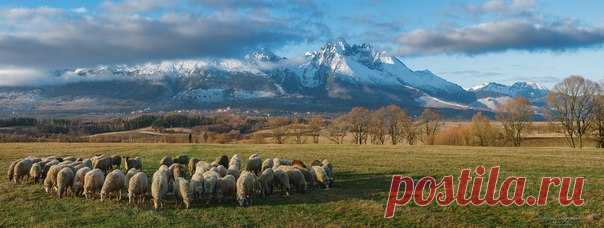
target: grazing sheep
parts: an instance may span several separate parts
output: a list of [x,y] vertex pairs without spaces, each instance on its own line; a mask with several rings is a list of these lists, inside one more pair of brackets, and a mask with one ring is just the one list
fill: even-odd
[[57,193],[59,198],[61,198],[65,194],[68,189],[72,187],[73,182],[75,174],[74,173],[72,168],[68,167],[64,167],[58,172],[57,177],[56,186],[57,184]]
[[68,161],[73,162],[77,160],[74,156],[66,156],[68,157],[64,157],[63,160],[64,161]]
[[307,166],[300,160],[293,160],[292,162],[292,166],[297,167],[303,168],[307,169]]
[[60,164],[56,164],[51,166],[48,171],[45,179],[43,184],[45,192],[50,193],[51,193],[54,187],[56,187],[56,181],[57,175],[60,170],[66,166]]
[[50,160],[52,161],[48,161],[43,168],[43,175],[45,179],[48,174],[48,172],[50,168],[51,167],[60,163],[59,162],[58,160]]
[[259,178],[261,190],[262,195],[265,197],[271,194],[272,194],[272,188],[274,180],[274,174],[272,168],[268,168],[264,170]]
[[333,184],[334,180],[335,180],[333,176],[333,167],[331,163],[327,160],[326,159],[322,161],[322,166],[325,170],[326,175],[330,178],[332,182],[331,184]]
[[135,169],[142,170],[142,160],[138,157],[133,158],[127,157],[125,157],[124,163],[125,161],[125,166],[126,170],[129,170],[133,168]]
[[298,169],[293,167],[294,166],[285,166],[283,165],[278,168],[282,170],[288,175],[290,183],[290,186],[294,187],[298,193],[304,193],[306,189],[306,183],[304,174]]
[[104,172],[100,169],[93,169],[85,174],[84,183],[84,193],[83,193],[86,199],[92,198],[93,194],[99,193],[104,185],[104,181],[105,177]]
[[231,169],[231,168],[239,170],[241,170],[241,159],[239,155],[240,154],[236,154],[230,159],[228,168]]
[[170,173],[173,180],[175,180],[179,177],[185,177],[186,173],[186,168],[184,165],[177,163],[173,163],[169,168]]
[[113,162],[111,157],[96,157],[91,159],[93,165],[93,169],[99,169],[106,173],[113,168],[112,167]]
[[274,180],[273,185],[279,187],[285,194],[287,197],[290,193],[291,189],[290,184],[289,177],[286,173],[286,172],[280,169],[276,169],[272,171],[274,176],[273,182]]
[[271,158],[267,159],[266,159],[263,161],[261,170],[262,172],[267,169],[269,168],[273,168],[274,164],[273,163],[273,159],[269,159]]
[[313,169],[315,173],[315,178],[316,182],[325,188],[330,188],[332,180],[327,175],[324,168],[321,166],[312,166]]
[[29,176],[34,179],[33,180],[34,184],[37,184],[42,179],[43,175],[43,171],[42,162],[37,162],[32,165],[29,172]]
[[250,206],[252,202],[252,196],[256,189],[257,180],[255,174],[249,171],[243,171],[241,174],[240,178],[239,178],[236,183],[237,195],[236,193],[238,203],[240,206],[245,207]]
[[169,167],[170,166],[173,164],[173,158],[172,160],[171,156],[164,156],[160,161],[160,165],[165,165]]
[[214,162],[218,163],[217,164],[216,166],[222,165],[223,167],[227,167],[229,166],[229,162],[230,162],[228,157],[227,155],[223,155],[221,156],[216,158]]
[[211,166],[207,162],[203,161],[200,161],[196,163],[196,168],[195,172],[198,173],[202,174],[208,171],[209,171]]
[[238,169],[233,169],[229,168],[228,170],[227,168],[227,175],[231,175],[235,177],[235,179],[238,179],[240,175],[240,170]]
[[116,193],[118,200],[121,200],[122,196],[122,192],[126,187],[126,177],[122,170],[116,169],[108,174],[106,177],[101,190],[101,201],[103,201],[105,197],[108,197],[113,194]]
[[203,174],[197,172],[192,175],[190,182],[190,191],[192,194],[194,199],[201,199],[202,196],[204,192],[204,178]]
[[207,203],[208,203],[214,199],[216,192],[216,184],[218,179],[220,178],[218,173],[214,171],[208,171],[204,173],[203,174],[204,179],[203,183],[204,189],[204,193],[207,197]]
[[279,166],[284,165],[292,165],[292,161],[291,160],[275,158],[273,160],[273,169],[277,169]]
[[112,162],[112,166],[117,168],[119,169],[122,162],[122,157],[118,155],[113,155],[111,158]]
[[192,201],[192,194],[190,191],[190,183],[186,179],[182,177],[178,177],[176,180],[178,188],[177,194],[180,199],[185,205],[186,208],[189,209],[191,205]]
[[93,168],[92,163],[93,162],[89,159],[85,159],[83,160],[82,161],[82,165],[83,165],[91,169]]
[[166,167],[165,169],[160,168],[165,166],[163,164],[153,175],[152,179],[151,192],[153,205],[155,210],[157,210],[161,207],[163,207],[163,201],[168,191],[169,186],[169,172]]
[[15,165],[21,160],[14,160],[16,161],[11,162],[8,169],[7,174],[7,176],[9,181],[13,181],[14,173],[14,169]]
[[227,175],[227,170],[224,166],[220,165],[214,168],[217,173],[218,173],[220,177],[223,177]]
[[314,160],[311,164],[311,166],[322,166],[322,165],[321,161],[317,160]]
[[174,163],[178,163],[186,166],[187,165],[188,165],[189,160],[189,156],[187,155],[182,155],[178,156],[178,157],[174,159]]
[[138,170],[133,168],[129,170],[128,170],[126,174],[126,183],[129,183],[130,179],[136,174],[140,171]]
[[136,199],[139,204],[144,201],[144,198],[147,193],[148,189],[148,180],[147,175],[143,172],[138,171],[134,176],[133,175],[130,179],[128,183],[128,192],[129,204],[133,203]]
[[77,170],[75,175],[72,187],[72,190],[73,194],[77,196],[82,194],[84,187],[85,176],[90,170],[91,172],[91,168],[88,167],[84,167]]
[[315,181],[314,170],[311,171],[310,169],[304,168],[298,166],[294,166],[294,168],[298,169],[304,176],[304,179],[306,183],[306,187],[309,189],[312,189],[315,185]]
[[237,186],[236,185],[236,178],[231,175],[227,175],[223,177],[218,179],[217,182],[216,193],[218,201],[221,202],[226,197],[231,197],[232,199],[236,199]]
[[201,160],[194,158],[192,159],[190,159],[188,163],[188,170],[191,175],[193,175],[195,172],[196,164]]
[[[255,156],[251,155],[249,159],[246,168],[246,170],[252,172],[258,176],[261,171],[262,165],[262,161],[260,157],[259,156]],[[254,155],[256,155],[255,153]]]
[[14,174],[13,178],[15,183],[20,183],[22,180],[24,176],[28,176],[29,179],[29,172],[33,163],[34,160],[30,158],[26,158],[26,159],[21,160],[15,164],[14,170]]

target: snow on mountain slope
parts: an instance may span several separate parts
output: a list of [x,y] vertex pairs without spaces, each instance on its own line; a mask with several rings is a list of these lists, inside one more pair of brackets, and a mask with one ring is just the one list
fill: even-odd
[[509,86],[507,85],[492,82],[477,86],[469,90],[475,92],[479,97],[490,97],[507,96],[516,97],[521,96],[529,99],[541,98],[546,96],[548,92],[547,88],[544,87],[536,83],[526,82],[517,82]]
[[507,96],[503,96],[501,97],[491,97],[481,98],[477,100],[477,104],[478,102],[481,106],[482,105],[489,110],[494,111],[501,105],[506,102],[514,98]]

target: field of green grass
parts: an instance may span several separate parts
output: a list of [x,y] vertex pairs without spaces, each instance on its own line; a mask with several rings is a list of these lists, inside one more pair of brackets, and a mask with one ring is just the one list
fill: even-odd
[[[112,227],[221,226],[359,226],[397,226],[414,224],[422,226],[529,226],[564,225],[604,226],[604,150],[591,148],[582,150],[563,148],[491,148],[440,146],[332,145],[206,145],[174,144],[58,144],[30,143],[26,144],[0,144],[0,169],[4,175],[0,180],[0,227],[29,227],[36,226],[69,227],[94,226]],[[46,194],[40,185],[9,183],[5,175],[10,161],[26,156],[69,155],[88,157],[98,153],[117,154],[142,157],[145,171],[149,176],[155,171],[162,156],[184,154],[201,159],[212,160],[218,155],[239,153],[244,158],[255,152],[260,153],[263,158],[272,157],[301,160],[309,162],[315,159],[329,159],[334,166],[335,186],[329,190],[320,189],[304,194],[294,194],[288,198],[276,194],[267,199],[254,199],[252,207],[240,208],[231,203],[195,204],[193,209],[178,209],[173,199],[162,211],[154,211],[148,206],[144,207],[128,206],[126,199],[120,202],[112,201],[86,200],[82,198],[70,197],[62,199]],[[421,207],[412,204],[398,208],[394,219],[383,219],[390,178],[394,173],[412,177],[433,176],[437,178],[447,175],[458,177],[460,168],[473,168],[479,165],[487,167],[501,165],[501,176],[525,176],[529,179],[527,193],[534,195],[538,190],[538,184],[541,176],[585,176],[586,180],[584,196],[585,205],[580,207],[563,207],[555,203],[556,194],[550,194],[550,203],[544,207],[530,206],[453,206],[445,207],[433,206]]]

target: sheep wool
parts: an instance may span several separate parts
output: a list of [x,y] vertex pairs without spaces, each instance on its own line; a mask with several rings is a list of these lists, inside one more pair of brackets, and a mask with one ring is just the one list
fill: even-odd
[[188,170],[191,175],[193,175],[195,172],[195,170],[197,162],[199,162],[199,159],[193,158],[194,159],[190,159],[188,163]]
[[263,161],[261,170],[262,172],[269,168],[273,168],[274,164],[272,159],[268,158],[270,159],[266,159]]
[[83,191],[84,185],[85,175],[92,170],[88,167],[84,167],[77,170],[75,175],[74,180],[72,187],[72,190],[73,194],[77,195],[81,195]]
[[272,194],[272,190],[274,179],[274,173],[272,169],[273,168],[266,168],[268,169],[264,170],[259,178],[262,195],[266,197],[267,196],[271,194]]
[[290,184],[289,177],[283,170],[279,169],[274,169],[273,172],[274,177],[273,182],[274,180],[273,185],[276,186],[280,187],[280,189],[286,194],[284,195],[289,195],[289,194],[291,190]]
[[147,175],[143,172],[137,172],[137,173],[133,175],[130,179],[128,183],[128,194],[129,204],[133,203],[135,200],[139,203],[141,203],[144,199],[145,195],[147,194],[148,188],[148,179]]
[[43,175],[43,171],[42,164],[41,162],[37,162],[32,165],[29,172],[29,175],[32,179],[33,177],[33,182],[36,184],[40,181]]
[[57,177],[57,193],[59,198],[63,198],[62,197],[66,192],[72,186],[75,174],[74,173],[72,168],[68,167],[64,167],[58,172]]
[[240,176],[236,183],[237,192],[236,197],[237,195],[237,201],[240,206],[245,207],[250,206],[252,202],[252,196],[256,188],[256,176],[251,172],[247,171],[243,171]]
[[157,210],[161,207],[162,207],[164,198],[165,198],[168,191],[169,179],[169,172],[167,169],[167,167],[162,169],[166,165],[162,165],[153,175],[152,179],[151,192],[154,209]]
[[29,176],[29,172],[33,163],[34,160],[30,158],[26,158],[26,159],[21,160],[15,164],[14,170],[14,174],[13,178],[15,183],[20,183],[25,176]]
[[7,174],[7,176],[9,181],[13,181],[14,173],[14,169],[15,165],[21,160],[14,160],[16,161],[11,162],[8,169]]
[[189,181],[182,177],[178,177],[176,181],[178,186],[178,190],[177,192],[180,199],[184,204],[187,209],[189,209],[191,205],[192,201],[192,195],[190,191],[190,186]]
[[104,180],[105,178],[104,172],[100,169],[94,169],[86,173],[84,180],[84,195],[86,199],[92,198],[93,194],[99,193],[104,184]]
[[236,199],[236,179],[234,176],[230,175],[225,175],[227,176],[218,179],[217,182],[217,189],[216,187],[217,194],[216,194],[219,201],[221,202],[225,197],[229,197],[233,199]]

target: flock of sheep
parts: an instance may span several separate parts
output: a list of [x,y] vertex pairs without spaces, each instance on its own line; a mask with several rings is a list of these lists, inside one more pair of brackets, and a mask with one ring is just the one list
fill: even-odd
[[[262,160],[258,154],[251,155],[244,170],[241,170],[241,157],[236,154],[229,159],[227,155],[220,156],[210,163],[194,158],[190,159],[186,154],[173,159],[169,156],[162,157],[160,167],[153,173],[150,183],[148,177],[142,170],[142,159],[128,157],[99,155],[86,159],[71,156],[67,157],[52,156],[44,158],[29,157],[14,161],[10,164],[7,174],[9,180],[18,183],[25,181],[36,183],[42,182],[45,191],[50,194],[54,192],[61,198],[67,194],[88,198],[100,197],[100,201],[113,197],[121,200],[123,191],[127,193],[129,203],[143,204],[150,193],[153,206],[156,210],[162,207],[165,200],[171,197],[189,209],[193,201],[222,202],[225,198],[235,201],[241,206],[249,206],[254,195],[265,197],[272,194],[275,189],[288,196],[292,191],[303,193],[316,187],[331,188],[333,181],[333,167],[329,161],[314,160],[309,167],[300,160],[290,160],[275,158]],[[122,159],[126,172],[120,170]]]

